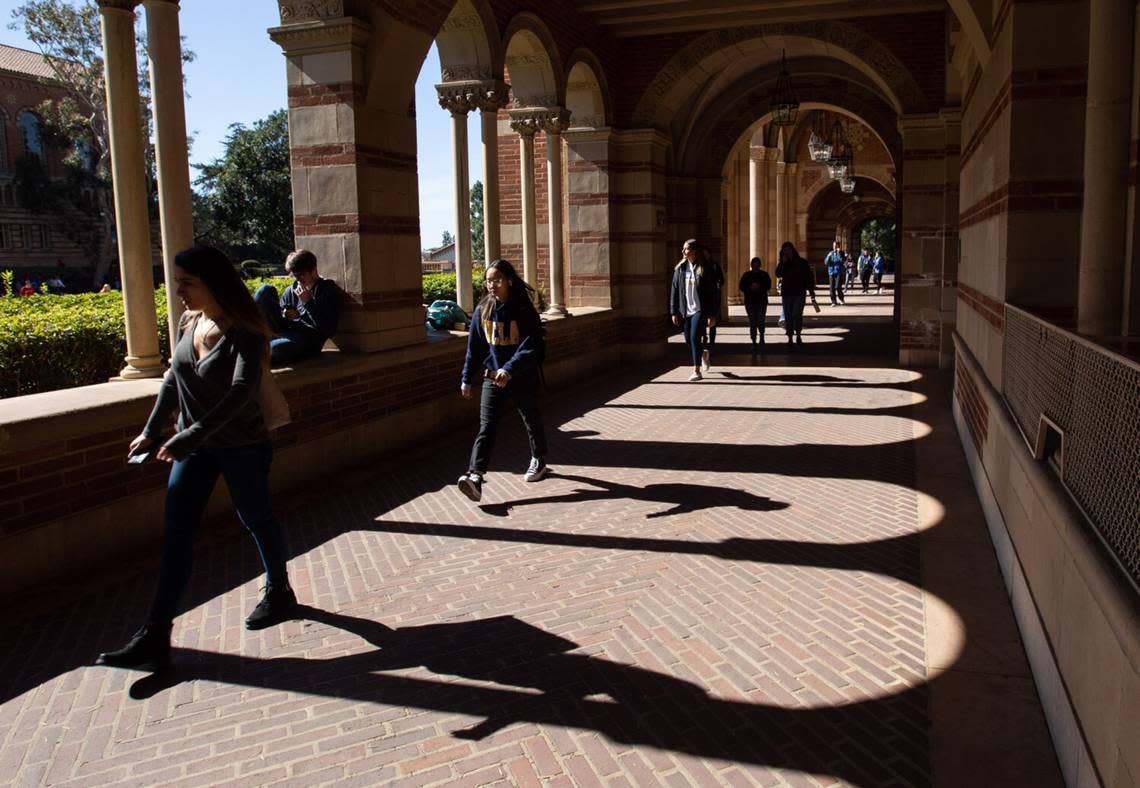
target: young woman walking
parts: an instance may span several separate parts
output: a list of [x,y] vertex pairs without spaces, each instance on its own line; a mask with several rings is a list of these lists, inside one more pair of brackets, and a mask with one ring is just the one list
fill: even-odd
[[760,257],[753,257],[750,262],[750,269],[741,276],[738,289],[742,293],[749,324],[749,330],[753,354],[758,350],[764,353],[765,343],[765,320],[771,286],[771,278],[763,268]]
[[[268,356],[269,328],[233,265],[219,250],[197,245],[179,253],[175,259],[175,292],[187,309],[180,323],[171,365],[145,428],[130,444],[130,456],[135,459],[148,454],[172,465],[167,487],[162,555],[157,588],[146,622],[123,648],[99,655],[97,665],[158,670],[169,662],[171,629],[191,573],[194,537],[218,477],[224,477],[237,514],[256,543],[265,572],[264,596],[245,621],[248,629],[260,629],[285,619],[297,604],[286,570],[287,548],[282,528],[271,510],[269,478],[272,450],[269,434],[257,397]],[[161,435],[173,413],[178,412],[176,433],[163,443]]]
[[793,346],[793,336],[797,344],[802,344],[803,313],[809,293],[814,305],[815,301],[815,288],[814,277],[810,264],[800,256],[792,243],[788,241],[783,243],[780,249],[776,275],[782,281],[781,295],[785,318],[785,329],[790,350]]
[[720,307],[720,289],[715,275],[709,275],[700,261],[697,240],[689,239],[683,244],[683,258],[675,268],[670,289],[669,310],[674,325],[681,327],[686,344],[689,348],[693,365],[693,373],[689,376],[690,381],[701,381],[702,347],[706,328],[715,327]]
[[487,292],[476,306],[470,325],[467,349],[461,380],[461,396],[466,399],[473,397],[473,386],[481,380],[480,426],[471,453],[468,471],[457,480],[460,491],[473,501],[479,501],[496,435],[496,427],[507,397],[513,400],[523,420],[529,438],[531,461],[523,479],[535,483],[548,475],[546,438],[538,402],[539,366],[543,337],[541,321],[531,299],[533,289],[521,279],[508,261],[500,259],[493,262],[486,268],[485,279]]

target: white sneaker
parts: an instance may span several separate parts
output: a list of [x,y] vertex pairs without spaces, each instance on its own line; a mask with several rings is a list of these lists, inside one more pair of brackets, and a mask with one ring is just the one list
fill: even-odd
[[524,476],[524,481],[529,482],[536,482],[542,480],[550,473],[550,469],[542,459],[536,457],[532,457],[529,467]]
[[705,372],[710,371],[710,364],[709,351],[705,349],[702,353],[702,367]]
[[688,380],[691,382],[700,381],[703,377],[699,370],[696,370],[689,376]]
[[467,497],[475,502],[481,501],[481,489],[483,480],[481,475],[473,472],[462,475],[459,479],[458,484],[459,490]]

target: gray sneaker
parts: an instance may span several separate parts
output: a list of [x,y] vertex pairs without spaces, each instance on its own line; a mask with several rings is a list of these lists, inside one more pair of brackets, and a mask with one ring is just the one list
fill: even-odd
[[481,501],[481,489],[483,481],[481,474],[470,472],[460,477],[458,481],[458,488],[468,498],[475,502]]
[[541,480],[547,476],[551,471],[542,458],[532,457],[529,467],[524,476],[524,481],[529,482],[536,482]]

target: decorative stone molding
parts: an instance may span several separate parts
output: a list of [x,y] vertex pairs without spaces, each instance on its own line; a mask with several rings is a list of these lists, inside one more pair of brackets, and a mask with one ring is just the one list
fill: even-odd
[[271,39],[281,47],[286,55],[338,51],[350,47],[362,48],[371,36],[372,27],[367,23],[351,17],[325,19],[305,24],[290,24],[272,28],[268,31]]
[[514,96],[512,107],[521,109],[530,108],[545,108],[558,105],[558,97],[554,94],[539,94],[541,95],[523,96]]
[[100,9],[128,11],[133,11],[139,0],[96,0]]
[[488,81],[493,80],[493,73],[491,67],[477,64],[456,64],[441,67],[441,78],[444,83],[466,81]]
[[561,134],[569,127],[570,111],[565,109],[558,109],[556,114],[552,114],[548,117],[544,118],[540,121],[540,127],[542,131],[548,134]]
[[483,23],[481,17],[477,14],[462,14],[458,15],[452,15],[448,17],[440,28],[439,32],[444,33],[456,31],[478,30],[482,29]]
[[605,116],[600,114],[587,116],[583,115],[573,114],[570,120],[571,127],[576,128],[603,128],[607,125]]
[[497,112],[509,104],[510,92],[510,86],[500,80],[488,83],[484,83],[484,88],[482,92],[478,107],[481,111],[490,112]]
[[320,20],[340,18],[344,16],[344,5],[343,0],[278,0],[280,21],[283,25]]

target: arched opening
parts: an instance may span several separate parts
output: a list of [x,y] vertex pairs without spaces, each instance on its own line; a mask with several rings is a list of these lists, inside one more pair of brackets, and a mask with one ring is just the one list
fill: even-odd
[[44,153],[42,133],[42,122],[38,115],[29,110],[19,112],[18,125],[20,130],[24,153],[42,159],[44,158]]
[[609,126],[609,112],[606,92],[602,89],[597,70],[584,60],[579,60],[573,64],[567,77],[566,94],[566,106],[570,113],[570,129],[595,129]]

